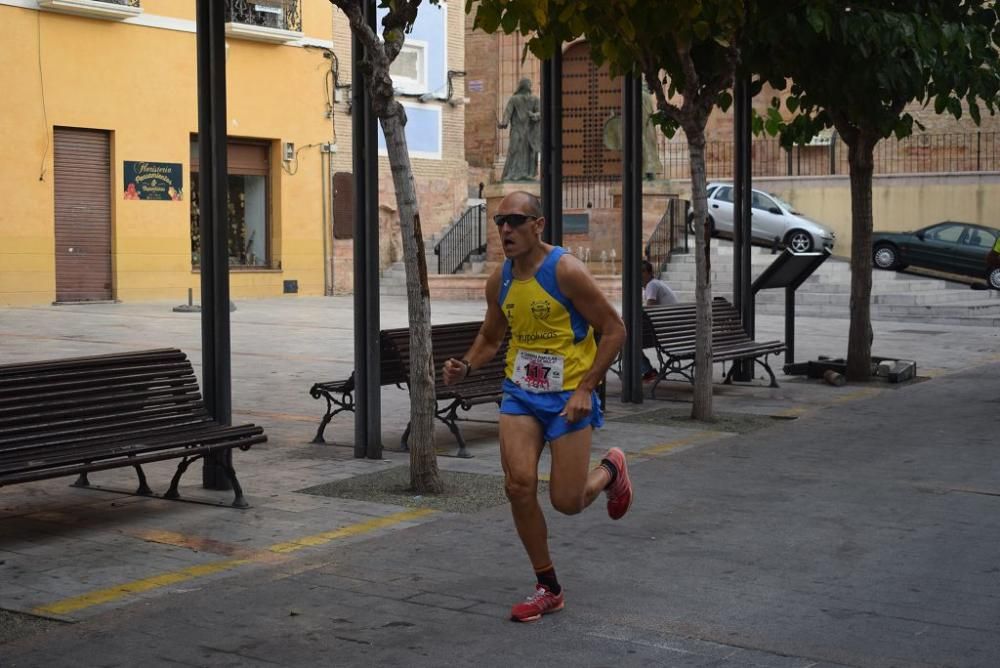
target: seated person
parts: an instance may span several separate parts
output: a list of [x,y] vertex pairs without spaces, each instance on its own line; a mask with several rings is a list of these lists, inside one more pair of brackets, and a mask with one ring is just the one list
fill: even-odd
[[[643,288],[643,297],[644,305],[651,306],[677,304],[678,300],[675,294],[664,281],[655,278],[652,264],[648,261],[643,261],[641,273]],[[643,354],[642,363],[643,381],[650,381],[656,378],[657,374],[647,357]]]

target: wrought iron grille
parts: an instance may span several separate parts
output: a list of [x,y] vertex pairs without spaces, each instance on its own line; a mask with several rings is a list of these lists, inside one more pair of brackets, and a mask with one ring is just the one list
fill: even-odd
[[139,8],[141,4],[140,0],[97,0],[104,3]]
[[468,207],[458,221],[450,228],[436,245],[434,249],[435,253],[438,257],[438,274],[453,274],[458,272],[471,255],[484,252],[486,245],[486,236],[484,228],[485,206],[481,204]]
[[654,273],[662,272],[667,265],[672,254],[689,252],[687,228],[686,224],[690,202],[682,199],[673,198],[668,201],[668,206],[647,243],[644,254],[647,260],[653,265]]
[[302,32],[301,0],[227,0],[225,21],[298,32]]
[[[1000,170],[1000,132],[978,131],[966,133],[916,134],[901,140],[889,139],[879,142],[874,151],[874,174],[955,173]],[[777,139],[756,139],[752,143],[752,164],[753,176],[779,177],[845,175],[849,173],[848,147],[837,137],[827,145],[794,146],[790,151],[781,147]],[[688,145],[681,134],[673,140],[660,139],[660,155],[667,179],[690,179]],[[709,179],[732,179],[734,159],[732,141],[711,141],[706,143],[706,172]]]

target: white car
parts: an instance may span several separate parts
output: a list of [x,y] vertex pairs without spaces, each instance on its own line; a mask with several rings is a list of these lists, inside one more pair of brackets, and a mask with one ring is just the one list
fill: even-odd
[[[776,240],[794,252],[808,252],[821,249],[834,250],[835,233],[823,225],[806,217],[775,195],[752,189],[752,205],[751,232],[753,240],[770,245]],[[727,184],[712,183],[707,187],[709,224],[712,235],[721,234],[732,237],[734,225],[733,202],[734,188]],[[689,230],[693,232],[693,213],[688,220]]]

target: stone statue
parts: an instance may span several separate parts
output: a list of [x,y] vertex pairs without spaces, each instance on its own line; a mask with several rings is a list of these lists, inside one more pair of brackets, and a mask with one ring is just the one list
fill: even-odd
[[531,93],[531,81],[525,77],[519,83],[517,90],[508,101],[502,121],[497,125],[501,130],[510,127],[509,143],[506,160],[502,176],[502,181],[531,181],[537,179],[538,160],[541,142],[540,135],[540,123],[541,115],[539,98]]
[[[650,120],[650,116],[655,112],[652,95],[648,92],[648,87],[644,87],[644,93],[642,97],[642,134],[643,170],[646,180],[653,180],[657,174],[662,172],[662,165],[660,161],[657,141],[656,128]],[[607,150],[621,151],[623,146],[623,134],[622,119],[619,113],[612,113],[604,128],[604,143]]]

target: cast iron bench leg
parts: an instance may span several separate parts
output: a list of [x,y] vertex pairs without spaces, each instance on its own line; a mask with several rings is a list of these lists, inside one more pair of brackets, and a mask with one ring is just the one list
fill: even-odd
[[90,485],[88,476],[89,475],[85,472],[79,474],[77,480],[70,486],[81,487],[89,487]]
[[190,457],[185,457],[182,458],[172,479],[168,489],[164,496],[167,499],[176,499],[180,498],[178,490],[179,481],[186,470],[191,463],[201,456]]
[[[354,411],[354,403],[352,394],[346,391],[339,400],[335,398],[327,392],[320,393],[327,402],[327,409],[314,438],[311,442],[315,444],[321,444],[326,443],[324,437],[325,429],[332,420],[335,415],[343,411]],[[334,403],[339,407],[334,410],[333,407]]]
[[457,423],[458,418],[457,413],[458,406],[462,406],[462,401],[458,399],[442,411],[437,412],[435,417],[440,420],[447,426],[458,442],[459,447],[457,457],[462,458],[472,458],[473,456],[468,452],[466,444]]
[[409,451],[408,442],[408,438],[411,431],[411,424],[412,423],[408,422],[401,439],[401,449],[404,453]]
[[148,485],[145,475],[140,465],[134,465],[139,481],[139,485],[136,492],[137,495],[149,496],[153,494],[152,490]]
[[222,468],[229,479],[233,488],[235,497],[232,506],[236,508],[248,508],[249,504],[244,497],[242,488],[238,481],[234,467],[230,464],[223,464]]
[[769,387],[773,388],[777,388],[780,386],[777,382],[776,377],[767,361],[767,357],[765,356],[763,361],[759,358],[755,358],[754,361],[762,366],[769,375],[770,379]]

